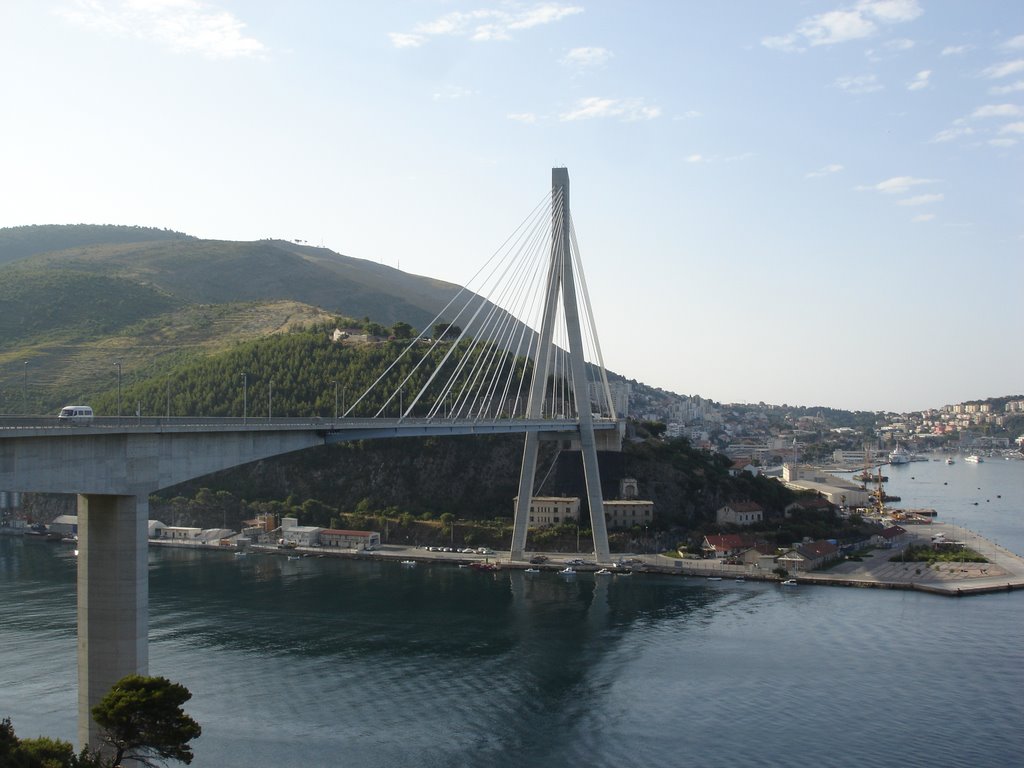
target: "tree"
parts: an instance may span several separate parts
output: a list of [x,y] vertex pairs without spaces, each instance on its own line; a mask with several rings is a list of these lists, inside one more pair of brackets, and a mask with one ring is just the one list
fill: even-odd
[[158,677],[128,675],[117,682],[110,691],[92,710],[93,719],[102,730],[101,740],[116,753],[112,765],[120,765],[122,760],[133,759],[146,766],[154,766],[169,759],[178,760],[187,764],[192,762],[193,754],[188,742],[202,734],[200,725],[182,710],[182,705],[192,697],[186,686]]
[[413,337],[415,330],[410,324],[402,321],[397,321],[392,327],[392,335],[397,339],[409,339]]
[[76,755],[71,744],[62,740],[43,737],[20,739],[16,736],[10,718],[4,718],[0,723],[0,765],[4,768],[108,768],[110,764],[100,753],[92,752],[86,747]]
[[458,339],[462,332],[459,326],[450,324],[445,322],[434,323],[433,330],[433,335],[435,339],[450,340]]

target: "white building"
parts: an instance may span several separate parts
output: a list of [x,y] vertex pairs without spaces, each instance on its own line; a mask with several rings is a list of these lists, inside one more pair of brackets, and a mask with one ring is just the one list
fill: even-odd
[[719,508],[716,512],[716,521],[719,525],[730,524],[745,526],[760,523],[763,519],[763,509],[757,504],[753,502],[734,502]]
[[307,526],[291,525],[281,529],[282,538],[285,544],[293,544],[296,546],[314,546],[319,544],[319,536],[323,528],[315,526]]
[[319,542],[321,546],[326,547],[362,550],[375,550],[380,548],[380,534],[376,532],[333,529],[324,529],[320,531]]
[[[580,510],[580,497],[532,497],[529,509],[528,526],[532,528],[559,525],[566,522],[578,523]],[[515,497],[513,509],[518,505],[518,497]]]
[[608,529],[625,528],[630,528],[634,526],[645,526],[652,523],[654,506],[653,502],[647,500],[628,499],[624,500],[604,500],[603,505]]

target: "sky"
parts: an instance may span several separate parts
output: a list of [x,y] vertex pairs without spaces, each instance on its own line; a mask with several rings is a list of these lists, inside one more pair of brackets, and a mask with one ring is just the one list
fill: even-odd
[[1018,0],[722,0],[531,2],[419,0],[369,2],[236,0],[4,0],[0,5],[0,226],[78,223],[154,226],[224,240],[289,239],[464,285],[549,192],[552,166],[569,168],[573,217],[606,366],[644,384],[719,401],[904,411],[1024,392],[1024,4]]

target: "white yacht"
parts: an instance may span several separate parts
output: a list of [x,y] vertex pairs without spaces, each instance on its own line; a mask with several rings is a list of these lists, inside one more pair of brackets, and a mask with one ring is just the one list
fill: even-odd
[[963,461],[970,463],[983,463],[983,459],[979,456],[973,454],[966,457]]
[[895,449],[889,453],[889,463],[892,465],[905,464],[911,462],[911,454],[901,445],[898,442]]

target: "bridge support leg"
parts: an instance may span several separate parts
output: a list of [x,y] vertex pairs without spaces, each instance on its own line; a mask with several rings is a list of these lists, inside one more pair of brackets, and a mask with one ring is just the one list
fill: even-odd
[[148,553],[147,549],[148,497],[85,494],[78,496],[78,578],[77,601],[78,640],[78,739],[80,746],[99,747],[99,729],[92,720],[91,710],[120,678],[132,673],[146,674],[148,670]]
[[539,444],[539,434],[534,431],[526,434],[519,486],[513,525],[513,530],[510,557],[511,561],[521,561],[525,559],[525,550],[527,535],[529,510],[532,498]]

